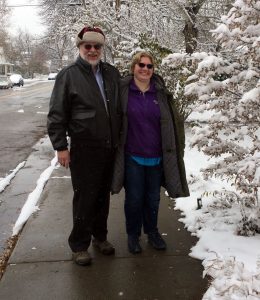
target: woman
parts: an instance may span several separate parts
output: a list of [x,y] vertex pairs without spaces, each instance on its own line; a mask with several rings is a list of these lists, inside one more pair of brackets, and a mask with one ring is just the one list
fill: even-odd
[[112,193],[119,193],[123,185],[125,189],[125,205],[126,229],[128,236],[128,248],[131,253],[136,254],[142,251],[139,241],[142,227],[144,231],[148,236],[148,241],[156,250],[166,250],[166,245],[157,228],[157,222],[160,198],[160,188],[162,184],[172,198],[189,196],[183,159],[185,138],[184,133],[184,123],[179,117],[175,108],[172,103],[171,95],[166,89],[162,78],[154,73],[154,59],[148,52],[142,52],[134,55],[131,66],[131,75],[121,80],[121,101],[123,113],[123,121],[120,145],[117,153],[112,188]]

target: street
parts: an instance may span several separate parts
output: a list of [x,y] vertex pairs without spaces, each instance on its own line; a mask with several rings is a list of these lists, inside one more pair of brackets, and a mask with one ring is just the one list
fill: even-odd
[[22,162],[26,160],[26,165],[15,177],[0,195],[0,254],[4,250],[6,241],[12,235],[12,228],[28,195],[34,188],[39,175],[49,163],[49,159],[53,154],[50,147],[47,154],[46,149],[42,150],[34,147],[37,142],[46,135],[46,118],[48,110],[49,100],[54,81],[40,81],[32,84],[25,84],[23,88],[15,88],[7,90],[0,90],[0,137],[1,141],[0,156],[0,179],[5,177]]
[[0,155],[1,159],[0,168],[0,177],[4,177],[31,153],[32,149],[31,147],[46,133],[46,116],[48,109],[49,99],[53,85],[53,81],[49,82],[40,82],[33,85],[21,88],[15,88],[7,90],[0,90],[0,138],[1,142]]

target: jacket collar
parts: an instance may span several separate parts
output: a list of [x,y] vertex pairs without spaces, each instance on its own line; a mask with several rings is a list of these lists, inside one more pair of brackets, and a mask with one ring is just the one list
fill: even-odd
[[[156,90],[158,91],[161,90],[165,90],[167,93],[167,90],[163,79],[160,75],[156,74],[153,74],[151,80],[154,81]],[[121,80],[121,86],[122,88],[130,86],[131,82],[133,79],[133,75],[128,75],[122,79]]]
[[[140,91],[135,82],[133,78],[132,77],[132,81],[131,79],[129,86],[129,89],[135,92],[140,92]],[[156,92],[154,80],[152,78],[150,82],[150,86],[149,88],[146,92],[152,93]]]
[[[76,60],[76,64],[77,64],[82,68],[89,73],[90,72],[92,72],[92,66],[79,55]],[[103,68],[104,70],[103,64],[102,60],[101,62],[100,60],[98,67],[98,68],[102,73]]]

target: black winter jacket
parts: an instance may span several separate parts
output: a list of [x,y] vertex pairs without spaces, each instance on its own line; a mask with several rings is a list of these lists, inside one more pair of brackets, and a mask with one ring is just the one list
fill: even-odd
[[104,101],[90,64],[85,61],[79,56],[75,62],[61,70],[57,76],[51,97],[47,123],[48,133],[51,141],[55,150],[63,150],[67,149],[67,140],[66,135],[70,136],[72,141],[81,141],[90,146],[97,147],[117,147],[118,143],[121,120],[120,104],[119,99],[119,90],[118,85],[120,76],[118,70],[108,63],[101,62],[100,66],[103,78],[106,97],[107,111],[105,107]]

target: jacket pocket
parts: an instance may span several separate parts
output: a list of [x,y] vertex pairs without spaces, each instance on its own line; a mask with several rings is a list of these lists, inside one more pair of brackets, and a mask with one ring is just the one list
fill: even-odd
[[74,112],[71,117],[71,125],[70,127],[72,135],[81,133],[83,136],[81,137],[87,136],[90,138],[94,138],[96,135],[96,111],[87,111],[83,112]]
[[72,117],[70,118],[75,119],[86,119],[95,117],[96,113],[95,111],[88,111],[84,112],[76,112],[72,113]]

